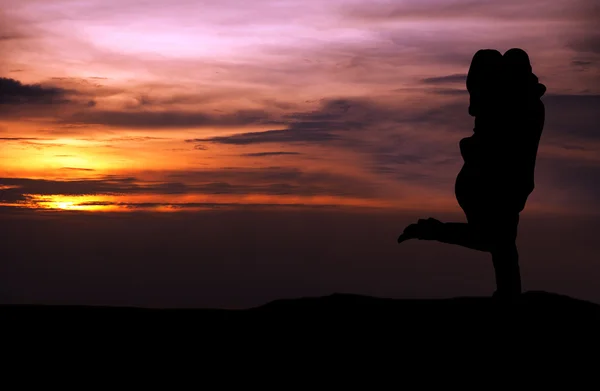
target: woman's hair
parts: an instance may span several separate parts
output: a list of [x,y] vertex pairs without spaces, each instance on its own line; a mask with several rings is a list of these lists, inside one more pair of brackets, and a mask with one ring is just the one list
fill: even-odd
[[503,59],[505,70],[506,75],[510,77],[517,77],[522,78],[526,77],[532,73],[532,69],[529,57],[527,53],[523,50],[518,48],[512,48],[505,52]]
[[532,68],[528,54],[523,50],[519,48],[512,48],[504,53],[503,58],[503,79],[503,84],[508,93],[512,95],[511,99],[539,98],[545,93],[546,88],[543,84],[539,83],[536,75],[532,72]]
[[467,89],[470,95],[469,115],[473,116],[477,116],[487,109],[493,107],[496,101],[499,97],[499,88],[501,81],[501,75],[503,60],[503,56],[499,51],[491,49],[483,49],[476,52],[472,59],[466,81]]

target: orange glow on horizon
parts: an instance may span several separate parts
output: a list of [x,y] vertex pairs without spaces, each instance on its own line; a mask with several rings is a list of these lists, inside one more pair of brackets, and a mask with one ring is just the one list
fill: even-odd
[[60,195],[28,195],[28,201],[20,203],[0,203],[0,206],[16,206],[27,209],[44,209],[62,211],[109,212],[122,212],[134,210],[147,210],[167,212],[186,210],[199,210],[222,206],[246,206],[259,205],[292,206],[296,205],[382,208],[391,207],[390,203],[379,200],[370,201],[362,199],[328,196],[273,196],[256,194],[243,196],[215,195],[199,195],[195,194],[176,197],[167,197],[163,195],[137,195],[119,196],[97,195],[74,196]]

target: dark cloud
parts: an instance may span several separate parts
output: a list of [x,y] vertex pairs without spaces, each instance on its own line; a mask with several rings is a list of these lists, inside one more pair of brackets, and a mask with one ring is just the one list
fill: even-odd
[[380,103],[373,100],[362,98],[340,99],[322,100],[320,109],[308,112],[299,112],[286,115],[281,118],[287,125],[287,129],[278,129],[259,132],[250,132],[224,136],[219,136],[186,140],[186,142],[229,144],[234,145],[246,145],[268,143],[284,144],[289,143],[328,144],[336,142],[347,147],[358,147],[365,143],[365,132],[373,132],[383,125],[388,126],[401,124],[446,123],[453,118],[457,118],[457,106],[466,114],[466,103],[446,104],[432,108],[422,107],[412,110],[406,108]]
[[43,104],[64,103],[68,101],[65,98],[67,91],[59,88],[51,87],[45,87],[38,84],[23,84],[17,80],[9,78],[0,78],[0,105],[5,104],[15,105],[26,104]]
[[32,28],[32,24],[17,17],[16,17],[14,13],[9,14],[7,11],[11,6],[0,8],[0,45],[4,42],[11,43],[13,41],[17,41],[29,38],[36,35],[34,32],[35,28]]
[[42,141],[52,141],[53,139],[44,138],[28,137],[0,137],[0,142],[14,142],[18,143],[22,145],[26,145],[36,149],[40,149],[54,147],[60,147],[66,145],[61,143],[39,142]]
[[311,209],[328,208],[326,209],[341,207],[340,205],[334,204],[312,204],[294,203],[268,204],[254,203],[250,204],[238,203],[212,203],[208,202],[198,203],[161,203],[141,202],[137,203],[133,202],[82,202],[76,204],[79,206],[116,206],[132,210],[164,207],[168,207],[172,209],[180,209],[180,210],[201,208],[218,209],[228,209],[233,208],[238,209],[248,209],[253,210],[259,208],[267,208],[276,210],[282,208],[307,208]]
[[596,140],[600,139],[600,132],[598,128],[600,121],[600,95],[570,95],[548,94],[541,99],[545,102],[546,112],[546,121],[544,133],[544,137],[548,137],[557,142],[564,142],[574,138],[578,138],[584,140]]
[[144,142],[148,141],[165,140],[169,140],[169,138],[162,137],[142,136],[126,136],[122,137],[117,137],[108,139],[107,141],[114,142]]
[[19,141],[21,144],[30,146],[31,147],[40,150],[40,149],[56,147],[62,147],[66,145],[67,144],[57,143],[44,143],[33,141]]
[[540,198],[552,198],[555,203],[566,207],[570,210],[586,211],[589,213],[600,209],[600,182],[596,179],[600,177],[600,166],[594,164],[590,164],[574,159],[552,159],[540,154],[536,167],[536,188],[539,193]]
[[261,110],[241,110],[230,114],[218,115],[204,112],[168,110],[162,111],[146,111],[142,110],[128,111],[115,111],[90,110],[78,112],[67,118],[62,119],[61,122],[67,123],[90,124],[103,125],[115,127],[154,129],[211,126],[220,126],[224,127],[254,125],[274,123],[269,113]]
[[562,148],[567,150],[571,150],[586,151],[589,149],[581,146],[573,145],[563,145]]
[[[488,1],[456,0],[442,0],[434,1],[411,0],[399,2],[380,2],[342,6],[342,13],[348,16],[346,22],[358,21],[357,29],[370,25],[383,39],[369,49],[366,45],[356,44],[352,53],[361,57],[365,72],[360,74],[361,80],[367,79],[371,80],[378,75],[383,83],[403,83],[402,76],[394,73],[389,63],[446,67],[450,65],[459,72],[467,69],[474,53],[483,47],[481,37],[471,29],[497,31],[488,37],[485,46],[506,49],[516,46],[528,48],[534,51],[553,50],[538,34],[533,33],[529,22],[546,24],[564,42],[573,41],[583,49],[595,52],[597,47],[592,36],[597,33],[596,20],[600,20],[599,3],[594,0],[534,0],[530,2],[515,0],[499,3]],[[426,34],[418,27],[414,29],[397,22],[414,22],[420,19],[427,23],[437,20],[431,34]],[[466,24],[461,28],[453,28],[461,18]],[[337,46],[334,55],[323,53],[322,56],[340,56]],[[493,19],[489,25],[485,24],[485,19]],[[503,26],[503,21],[512,24]],[[590,29],[585,28],[585,24],[590,24]],[[347,72],[342,75],[348,79]],[[472,27],[465,26],[472,23]]]
[[571,48],[579,52],[587,53],[600,54],[600,36],[597,32],[591,33],[591,32],[583,35],[577,38],[572,39],[569,45]]
[[32,137],[34,138],[22,137],[0,137],[0,141],[24,141],[43,140],[47,140],[42,138],[38,138]]
[[[242,91],[237,93],[227,90],[221,91],[205,91],[194,93],[182,93],[169,91],[166,96],[155,96],[148,93],[143,93],[139,94],[134,98],[135,103],[128,105],[131,109],[140,108],[158,108],[176,105],[197,105],[210,103],[214,103],[218,101],[226,101],[243,93]],[[157,89],[160,88],[171,90],[173,86],[164,85],[156,86]],[[151,90],[155,89],[154,87],[142,85],[137,88]]]
[[27,197],[19,186],[14,187],[10,186],[4,189],[0,179],[0,203],[17,203],[26,201],[28,197]]
[[586,66],[593,64],[593,62],[591,61],[585,61],[577,60],[573,60],[571,63],[572,65],[585,67]]
[[[103,79],[93,78],[67,77],[53,77],[50,79],[65,85],[71,85],[71,86],[75,85],[79,87],[87,88],[92,87],[98,88],[103,86],[102,84],[98,84],[97,80],[101,80]],[[116,92],[113,90],[108,90],[111,92]],[[120,91],[119,89],[115,91]]]
[[15,34],[11,35],[10,35],[4,34],[6,35],[0,35],[0,41],[6,41],[19,39],[24,38],[24,36]]
[[461,89],[441,88],[437,88],[435,89],[431,89],[430,91],[436,94],[442,95],[457,96],[464,96],[468,95],[468,91],[465,89]]
[[291,155],[300,155],[300,153],[298,152],[289,152],[277,151],[275,152],[267,152],[247,153],[243,154],[240,156],[253,157],[260,157],[270,156]]
[[565,21],[582,21],[589,20],[591,13],[598,15],[594,0],[577,0],[563,1],[533,0],[526,2],[518,0],[507,0],[500,3],[489,1],[457,0],[441,0],[424,2],[419,0],[400,2],[387,2],[349,7],[343,12],[351,18],[370,21],[381,21],[427,19],[461,19],[465,20],[482,19],[490,19],[494,21],[513,21],[517,20],[534,21],[546,21],[550,19],[557,19]]
[[299,169],[282,167],[246,168],[237,168],[224,168],[217,170],[208,170],[171,173],[169,177],[184,183],[203,183],[209,187],[203,187],[203,191],[209,188],[216,189],[228,189],[238,191],[244,189],[233,187],[229,184],[233,183],[247,186],[251,193],[261,188],[267,189],[267,194],[296,194],[307,195],[325,194],[343,196],[374,197],[380,189],[369,181],[349,174],[345,175],[323,171],[304,171]]
[[284,116],[282,120],[287,124],[287,129],[270,130],[262,132],[251,132],[226,136],[219,136],[203,139],[196,139],[186,140],[187,142],[212,143],[239,145],[246,145],[260,143],[317,143],[337,140],[341,137],[334,132],[362,129],[366,126],[366,121],[383,110],[378,106],[365,100],[334,99],[323,101],[321,107],[316,111],[294,113]]
[[238,134],[230,136],[220,136],[202,139],[186,140],[194,143],[195,142],[225,144],[236,145],[244,145],[270,143],[286,144],[287,143],[319,143],[341,139],[340,137],[326,132],[320,132],[310,131],[298,132],[291,129],[285,129],[283,130],[272,130],[261,132],[253,132]]
[[38,130],[39,133],[56,135],[65,136],[72,136],[81,135],[81,133],[85,133],[85,130],[91,127],[92,125],[83,124],[79,124],[73,123],[75,124],[65,124],[61,125],[48,129],[42,129]]
[[[372,144],[365,151],[369,159],[365,164],[370,171],[379,176],[383,176],[398,183],[411,184],[417,184],[430,189],[450,189],[462,162],[457,146],[458,142],[454,141],[445,143],[437,142],[428,142],[413,140],[409,138],[397,136],[398,137],[388,137],[385,143]],[[457,134],[456,141],[460,138]]]
[[[108,95],[115,95],[111,90],[99,90],[97,85],[90,85],[85,79],[75,78],[52,78],[52,84],[25,84],[16,79],[0,77],[0,113],[7,118],[31,118],[42,117],[55,118],[57,123],[65,125],[88,125],[84,123],[79,123],[75,120],[64,120],[70,117],[72,112],[79,110],[79,115],[84,115],[88,112],[93,111],[97,104],[96,98]],[[69,81],[71,85],[64,83],[65,79]]]
[[428,84],[435,84],[458,83],[465,83],[467,75],[465,74],[452,74],[452,75],[433,77],[422,79],[422,82]]
[[113,195],[140,192],[140,186],[134,183],[135,178],[114,178],[108,177],[104,179],[64,181],[23,178],[0,178],[0,185],[11,186],[18,188],[22,195],[28,194],[49,195],[55,194],[64,195],[96,195],[100,194]]
[[[11,200],[26,200],[28,194],[80,196],[85,195],[115,195],[148,194],[170,195],[181,194],[218,194],[239,195],[252,194],[312,196],[317,195],[350,196],[370,198],[375,197],[378,189],[371,182],[348,175],[343,175],[325,172],[305,172],[300,170],[274,167],[261,169],[246,169],[240,168],[172,173],[170,177],[177,180],[158,182],[148,182],[131,177],[106,176],[100,179],[56,180],[50,180],[23,178],[0,178],[0,186],[11,188],[8,194]],[[63,169],[88,171],[90,169],[72,168]]]
[[61,170],[81,171],[95,171],[95,169],[86,168],[68,167],[62,167]]

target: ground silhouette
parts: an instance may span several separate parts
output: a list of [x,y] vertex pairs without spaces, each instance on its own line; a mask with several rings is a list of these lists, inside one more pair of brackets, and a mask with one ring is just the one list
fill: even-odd
[[511,318],[524,322],[547,323],[547,326],[567,319],[571,322],[596,322],[600,327],[600,305],[562,295],[540,291],[532,291],[521,294],[517,300],[509,302],[488,297],[460,297],[444,299],[392,299],[353,294],[337,293],[328,296],[285,299],[276,300],[257,307],[245,309],[230,309],[208,308],[203,309],[185,308],[180,309],[160,308],[60,305],[8,305],[0,306],[0,313],[4,319],[43,322],[76,319],[80,322],[145,320],[149,321],[166,320],[174,322],[240,322],[258,320],[281,319],[315,320],[342,322],[351,319],[380,323],[384,322],[392,322],[401,327],[416,327],[436,319],[441,321],[450,319],[457,324],[471,324],[475,318],[479,324],[492,323]]
[[[54,379],[88,384],[110,379],[113,385],[133,384],[181,381],[186,374],[186,385],[195,382],[254,384],[262,386],[276,382],[278,387],[302,383],[339,385],[367,381],[366,389],[373,389],[378,384],[438,384],[444,388],[476,383],[478,387],[506,382],[523,384],[528,380],[538,383],[543,379],[554,381],[577,360],[584,361],[578,369],[590,368],[593,374],[600,327],[600,306],[563,296],[541,292],[526,292],[519,301],[510,304],[487,297],[438,300],[397,300],[338,293],[323,297],[277,300],[258,307],[240,310],[198,309],[156,309],[58,306],[0,306],[0,313],[4,334],[3,352],[8,361],[3,367],[5,376],[17,372],[23,380],[35,377],[46,385]],[[51,368],[52,376],[42,376]]]

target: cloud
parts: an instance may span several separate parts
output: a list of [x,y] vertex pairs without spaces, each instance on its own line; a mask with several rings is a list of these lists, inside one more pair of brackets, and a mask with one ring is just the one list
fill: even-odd
[[232,135],[197,139],[189,139],[185,142],[212,143],[239,145],[245,145],[261,143],[319,143],[339,140],[340,136],[334,132],[364,129],[367,120],[384,109],[367,100],[355,99],[334,99],[322,101],[320,109],[307,112],[297,112],[283,116],[281,122],[287,124],[287,129],[279,129],[260,132],[250,132]]
[[53,141],[53,139],[46,138],[28,137],[0,137],[0,142],[13,143],[17,143],[23,145],[27,145],[39,150],[45,148],[57,147],[61,147],[66,144],[61,143],[45,142],[48,141]]
[[221,203],[207,202],[186,202],[188,203],[174,202],[170,203],[166,202],[92,202],[85,202],[77,203],[77,206],[115,206],[132,210],[141,209],[145,209],[166,207],[172,210],[181,210],[202,208],[217,209],[227,209],[231,208],[240,209],[245,209],[268,208],[269,210],[281,208],[304,208],[316,209],[325,208],[329,209],[334,208],[341,208],[342,206],[338,204],[321,204],[299,203],[281,203],[275,204],[271,203],[267,204],[255,203],[237,203],[225,202]]
[[258,125],[266,123],[272,123],[271,115],[267,112],[262,110],[240,110],[230,114],[216,115],[212,113],[193,111],[167,110],[161,111],[140,110],[132,111],[115,111],[92,110],[78,112],[67,118],[61,120],[65,123],[70,123],[104,125],[114,127],[124,127],[132,129],[158,129],[179,128],[211,126],[224,127],[252,125]]
[[502,2],[463,0],[436,0],[432,1],[411,0],[402,2],[387,2],[375,4],[347,7],[343,13],[353,19],[379,21],[402,20],[406,21],[423,19],[430,20],[472,20],[515,21],[545,21],[549,20],[576,21],[589,20],[586,14],[595,9],[594,0],[557,0],[553,1],[543,0],[533,0],[526,2],[518,0],[507,0]]
[[0,113],[4,119],[16,119],[51,118],[55,121],[73,111],[82,109],[87,110],[91,109],[96,105],[96,101],[90,100],[89,94],[84,91],[76,89],[68,89],[51,85],[47,85],[39,83],[33,84],[27,84],[15,79],[0,77]]
[[464,96],[468,95],[468,91],[465,89],[461,89],[441,88],[430,89],[431,93],[432,92],[439,95],[456,96]]
[[292,155],[299,155],[302,153],[296,152],[291,152],[277,151],[275,152],[267,152],[247,153],[243,154],[240,156],[253,157],[261,157],[271,156]]
[[16,34],[11,34],[13,35],[4,34],[6,35],[0,35],[0,41],[6,41],[20,39],[24,38],[24,36]]
[[543,138],[547,137],[556,142],[562,142],[569,141],[575,138],[583,141],[588,140],[600,140],[600,134],[597,123],[600,123],[600,113],[597,109],[600,105],[600,95],[577,95],[555,94],[547,94],[543,99],[546,109],[546,122]]
[[51,128],[42,129],[38,130],[38,133],[45,134],[50,134],[54,136],[65,136],[70,137],[79,136],[83,134],[89,136],[92,132],[90,128],[94,125],[82,124],[75,124],[52,125],[54,126]]
[[19,189],[22,196],[27,194],[50,195],[56,194],[63,195],[95,195],[102,194],[111,195],[123,193],[131,193],[138,192],[141,187],[134,183],[135,178],[111,178],[109,177],[105,179],[83,180],[66,181],[22,178],[0,178],[0,184],[8,186],[14,186]]
[[572,65],[585,67],[586,66],[591,65],[594,63],[591,61],[585,61],[577,60],[573,60],[571,63]]
[[[168,196],[173,195],[253,195],[257,194],[268,195],[316,196],[320,195],[350,197],[375,198],[378,191],[377,186],[370,181],[348,175],[317,171],[312,172],[278,167],[254,169],[235,168],[189,172],[176,172],[169,174],[165,181],[147,181],[132,177],[105,176],[99,179],[53,180],[22,178],[0,178],[0,187],[10,189],[3,192],[3,201],[27,200],[29,195],[47,196],[52,195],[77,196],[103,195],[114,196],[141,195],[147,194]],[[68,170],[94,171],[89,169],[64,167]]]
[[12,14],[10,17],[4,9],[0,9],[0,45],[7,44],[11,44],[31,37],[31,31],[29,28],[30,26],[22,21],[17,21]]
[[62,167],[61,170],[81,171],[96,171],[95,169],[85,168],[67,167]]
[[67,144],[59,143],[48,143],[44,142],[28,141],[20,141],[21,144],[30,146],[33,148],[40,150],[45,148],[62,147],[63,147]]
[[115,89],[99,89],[97,85],[91,85],[85,79],[77,78],[51,78],[51,83],[41,83],[29,84],[10,78],[0,77],[0,111],[5,119],[37,118],[41,117],[52,118],[55,123],[75,127],[81,127],[88,124],[79,123],[75,120],[64,120],[75,114],[84,116],[98,105],[97,99],[116,94]]
[[561,148],[568,150],[586,151],[588,150],[588,149],[584,147],[580,146],[572,145],[565,145]]
[[[295,168],[275,167],[253,168],[226,167],[221,169],[196,171],[184,171],[171,173],[166,177],[181,183],[200,184],[194,189],[212,189],[227,190],[232,194],[249,190],[254,191],[258,189],[266,190],[268,194],[327,195],[365,197],[369,198],[374,197],[380,190],[375,182],[349,174],[342,174],[325,171],[306,171]],[[242,185],[248,187],[236,187],[236,185]]]
[[38,84],[23,84],[19,81],[14,79],[0,77],[0,105],[7,104],[15,105],[28,104],[51,104],[68,102],[65,98],[67,91],[59,88],[51,87],[45,87]]
[[[315,111],[291,113],[281,118],[288,123],[287,128],[256,132],[248,132],[225,136],[191,139],[185,141],[191,143],[198,143],[203,149],[206,143],[233,145],[278,144],[333,144],[358,150],[366,150],[373,139],[366,134],[382,134],[381,127],[396,127],[395,134],[403,134],[403,126],[414,126],[428,129],[428,133],[449,131],[462,132],[472,126],[472,117],[468,116],[466,110],[468,103],[464,98],[466,94],[465,90],[435,89],[432,92],[442,95],[449,95],[458,97],[448,102],[417,106],[391,105],[364,98],[360,99],[355,98],[323,100],[320,107]],[[595,125],[600,121],[596,108],[600,106],[600,95],[581,95],[549,94],[543,97],[546,107],[546,127],[545,134],[551,137],[579,137],[595,139],[600,136]]]
[[590,164],[574,159],[556,159],[539,154],[536,166],[536,192],[535,196],[541,199],[550,199],[556,204],[561,205],[569,210],[577,210],[592,213],[600,208],[600,183],[597,179],[600,175],[600,166],[597,164]]
[[0,185],[0,203],[16,203],[23,202],[27,200],[27,196],[23,193],[19,186],[15,187],[10,187],[4,188],[4,186]]
[[194,142],[211,143],[235,145],[245,145],[271,143],[285,144],[286,143],[322,143],[335,140],[340,140],[339,136],[326,132],[321,132],[308,130],[303,132],[295,131],[292,126],[292,129],[272,130],[261,132],[251,132],[226,136],[219,136],[207,138],[186,140],[188,142]]
[[41,138],[31,137],[0,137],[0,141],[25,141],[42,140],[46,140],[48,139]]
[[[189,139],[185,142],[199,143],[203,144],[210,143],[236,145],[245,145],[271,143],[281,144],[292,143],[329,144],[337,142],[342,146],[353,147],[364,143],[368,137],[366,132],[376,132],[382,126],[389,126],[401,124],[446,123],[450,119],[446,115],[456,116],[456,105],[465,106],[466,104],[441,105],[432,109],[423,106],[415,108],[384,103],[366,98],[339,98],[337,99],[323,99],[319,108],[312,111],[293,113],[282,116],[282,121],[287,124],[287,128],[270,130],[259,132],[248,132],[225,136],[218,136],[206,138]],[[357,136],[363,140],[354,140]]]
[[569,47],[578,52],[587,53],[591,53],[596,55],[600,54],[600,34],[596,32],[591,32],[591,31],[583,34],[578,37],[572,39],[569,43]]
[[422,79],[422,82],[426,84],[434,84],[457,83],[465,83],[466,81],[467,75],[465,74],[453,74],[451,75],[441,76],[437,77],[433,77]]
[[162,137],[142,136],[124,136],[122,137],[116,137],[108,139],[107,141],[114,142],[143,142],[161,140],[169,140],[169,138]]

